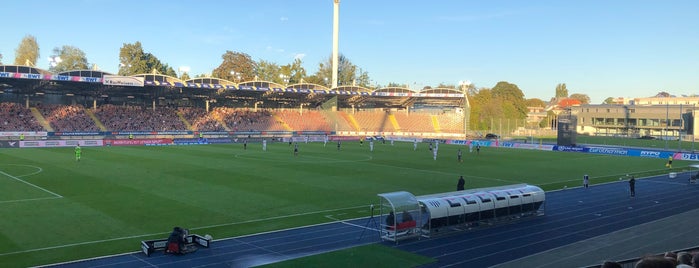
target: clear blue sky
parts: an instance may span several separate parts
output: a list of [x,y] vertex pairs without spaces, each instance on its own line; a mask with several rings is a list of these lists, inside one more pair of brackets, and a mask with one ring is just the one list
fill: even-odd
[[[342,0],[340,4],[340,51],[356,65],[366,70],[375,82],[385,86],[388,82],[407,83],[415,88],[442,83],[455,84],[462,80],[470,80],[478,87],[493,87],[499,80],[517,84],[527,98],[551,99],[558,83],[566,83],[570,93],[587,93],[596,104],[608,97],[647,97],[663,90],[675,95],[699,94],[699,0],[661,1],[652,0],[618,1],[476,1],[456,0],[412,1],[376,0]],[[284,65],[301,56],[309,75],[317,70],[318,63],[328,58],[332,48],[332,0],[232,0],[228,1],[140,0],[80,0],[59,1],[37,0],[3,2],[0,14],[5,25],[0,36],[0,51],[6,64],[14,62],[14,51],[23,37],[29,33],[37,38],[41,55],[37,66],[47,69],[52,48],[67,45],[75,46],[86,52],[89,63],[96,63],[103,71],[116,72],[119,49],[124,43],[141,42],[145,50],[176,69],[180,66],[190,66],[192,74],[208,73],[221,63],[221,56],[227,49],[246,53],[256,60],[263,59]]]

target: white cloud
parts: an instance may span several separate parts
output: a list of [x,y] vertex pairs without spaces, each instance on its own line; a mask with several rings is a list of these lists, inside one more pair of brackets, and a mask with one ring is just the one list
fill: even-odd
[[280,21],[284,22],[289,20],[289,18],[287,17],[280,17]]
[[297,53],[294,55],[294,59],[304,60],[302,59],[307,55],[304,53]]

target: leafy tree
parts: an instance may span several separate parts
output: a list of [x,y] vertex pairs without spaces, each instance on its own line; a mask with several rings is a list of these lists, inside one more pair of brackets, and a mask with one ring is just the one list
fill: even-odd
[[258,78],[265,81],[271,81],[277,83],[283,84],[282,78],[280,78],[280,74],[282,74],[280,66],[275,63],[263,60],[261,60],[257,63],[257,67],[256,69]]
[[556,87],[555,97],[558,98],[564,98],[568,97],[568,93],[569,94],[565,83],[559,83]]
[[28,65],[35,66],[38,59],[40,55],[39,52],[39,47],[35,37],[31,35],[28,35],[24,37],[15,51],[15,58],[14,65]]
[[501,100],[495,97],[492,90],[488,88],[481,88],[473,95],[468,96],[471,107],[470,120],[470,129],[483,130],[489,129],[491,120],[498,118],[502,118],[503,113]]
[[555,117],[556,116],[554,112],[552,111],[548,111],[547,114],[547,116],[539,122],[539,127],[544,128],[552,128],[552,122],[551,122]]
[[523,92],[519,89],[517,85],[502,81],[497,83],[495,87],[492,88],[492,94],[497,103],[501,104],[503,113],[501,118],[516,119],[522,119],[526,118],[527,108]]
[[180,75],[180,80],[187,81],[185,80],[189,80],[191,79],[188,73],[187,72],[183,72],[181,76]]
[[300,83],[306,76],[306,71],[304,67],[302,65],[303,63],[301,59],[297,58],[296,58],[293,63],[282,66],[282,73],[289,76],[289,84],[293,84]]
[[367,88],[369,88],[372,86],[371,83],[370,78],[367,72],[360,68],[358,71],[358,76],[356,79],[356,85],[359,86]]
[[242,81],[250,81],[256,76],[257,64],[248,54],[239,52],[227,51],[221,56],[223,60],[218,67],[213,70],[212,75],[214,77],[225,79],[231,81],[241,82]]
[[53,60],[50,65],[49,70],[56,73],[73,70],[81,70],[88,69],[89,65],[86,55],[83,51],[76,47],[72,46],[65,45],[59,48],[57,47],[53,49],[53,53],[51,57]]
[[137,41],[136,43],[132,44],[125,43],[120,49],[119,57],[120,61],[119,75],[129,75],[147,73],[154,73],[167,75],[177,77],[177,73],[173,68],[166,64],[164,64],[156,57],[150,53],[144,52],[141,43]]
[[537,98],[530,98],[532,99],[527,99],[526,102],[527,107],[546,107],[546,103],[542,100]]
[[614,104],[614,99],[613,97],[609,97],[605,99],[602,103],[603,104]]
[[671,97],[670,93],[663,91],[662,91],[658,93],[654,96],[657,97]]
[[582,103],[580,104],[589,104],[590,102],[590,97],[587,95],[585,94],[575,93],[570,95],[570,98],[578,100]]
[[0,55],[0,65],[4,64],[2,62],[2,60],[3,56],[1,52]]
[[319,77],[317,73],[315,74],[314,74],[305,78],[304,79],[304,83],[311,83],[321,85],[323,85],[329,88],[328,83],[325,82],[325,77]]
[[[355,65],[346,57],[342,53],[337,57],[339,58],[338,65],[338,86],[347,85],[352,85],[357,83],[357,79],[361,74],[362,71]],[[322,78],[323,84],[330,87],[332,82],[332,67],[331,56],[324,62],[319,63],[319,68],[315,75],[320,78]],[[327,78],[327,83],[325,82],[325,78]],[[366,75],[368,79],[368,72]]]

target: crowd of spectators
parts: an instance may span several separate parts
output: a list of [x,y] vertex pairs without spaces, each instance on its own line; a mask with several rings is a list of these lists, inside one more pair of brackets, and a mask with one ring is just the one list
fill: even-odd
[[44,117],[51,126],[54,131],[61,132],[95,131],[99,131],[99,128],[96,124],[93,119],[89,117],[81,105],[61,105],[50,104],[46,105],[37,105],[37,109],[41,112]]
[[216,118],[213,113],[207,113],[203,108],[189,107],[183,107],[178,109],[182,116],[192,125],[192,130],[201,131],[225,131],[225,128],[221,121]]
[[138,106],[119,106],[108,104],[100,106],[96,109],[95,114],[108,130],[131,131],[179,131],[186,130],[186,126],[178,117],[175,108],[159,107],[155,109],[146,108]]
[[[147,107],[105,104],[95,108],[94,114],[100,122],[96,122],[82,105],[40,105],[35,106],[54,130],[60,132],[101,131],[99,123],[103,124],[107,131],[183,131],[187,130],[202,131],[285,131],[295,130],[310,131],[328,131],[333,129],[321,112],[309,110],[302,114],[295,110],[279,110],[259,109],[257,111],[247,108],[216,107],[209,112],[202,108],[194,107],[173,108],[169,107]],[[46,131],[29,110],[18,103],[2,102],[0,106],[0,131]],[[356,112],[354,116],[359,128],[366,131],[395,131],[385,112]],[[401,126],[401,131],[434,131],[429,115],[415,114],[410,116],[398,114],[395,118]],[[341,121],[352,121],[339,112]],[[419,128],[412,120],[417,120],[423,123]],[[338,126],[349,125],[349,122],[337,122]],[[187,123],[191,125],[189,129]]]
[[45,131],[32,114],[30,109],[26,108],[22,104],[7,102],[0,102],[0,131]]

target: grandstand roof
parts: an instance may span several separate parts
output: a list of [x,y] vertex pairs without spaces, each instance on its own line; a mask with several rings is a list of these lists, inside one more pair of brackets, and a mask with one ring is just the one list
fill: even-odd
[[57,75],[69,76],[84,77],[90,77],[101,78],[105,75],[113,75],[113,74],[97,70],[72,70],[68,71],[57,73]]
[[36,74],[49,75],[52,73],[48,71],[34,67],[21,65],[0,65],[0,72],[24,73],[31,74]]
[[456,106],[465,95],[461,92],[450,89],[436,89],[418,92],[402,87],[387,87],[374,90],[359,86],[346,85],[333,88],[311,83],[303,83],[284,85],[269,81],[247,81],[236,83],[223,79],[211,77],[200,77],[183,81],[175,77],[159,74],[146,73],[129,76],[143,79],[143,86],[131,84],[116,84],[106,83],[104,76],[112,74],[96,70],[74,70],[53,74],[48,71],[29,66],[9,65],[0,65],[0,94],[4,94],[5,98],[36,98],[36,101],[42,101],[44,94],[58,100],[56,96],[82,96],[84,100],[101,100],[107,98],[112,102],[122,101],[152,103],[155,99],[163,105],[176,105],[181,100],[212,100],[225,105],[249,105],[263,101],[265,107],[277,108],[296,107],[302,104],[309,107],[319,106],[336,98],[335,107],[397,108],[409,107],[417,103],[426,105],[443,103],[447,106]]

